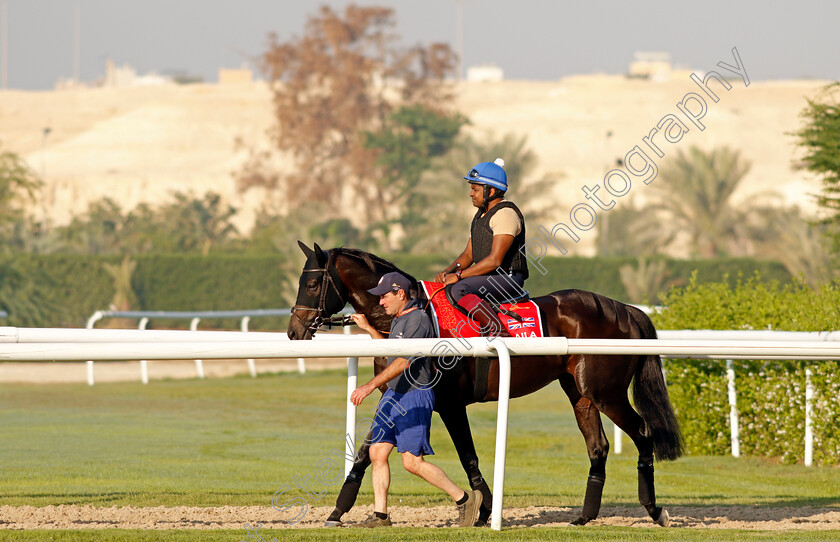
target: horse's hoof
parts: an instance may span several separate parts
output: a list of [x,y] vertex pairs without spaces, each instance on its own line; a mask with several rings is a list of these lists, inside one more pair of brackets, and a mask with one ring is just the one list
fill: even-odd
[[659,518],[656,521],[657,524],[663,527],[668,527],[670,524],[670,517],[668,511],[664,508],[662,508]]
[[483,520],[479,518],[475,521],[474,526],[475,527],[487,527],[488,523],[487,520]]
[[570,523],[570,525],[575,526],[581,526],[587,524],[590,520],[590,518],[587,518],[583,516],[580,516],[580,517]]
[[326,520],[324,523],[324,527],[330,528],[331,527],[339,527],[343,526],[343,522],[339,520]]

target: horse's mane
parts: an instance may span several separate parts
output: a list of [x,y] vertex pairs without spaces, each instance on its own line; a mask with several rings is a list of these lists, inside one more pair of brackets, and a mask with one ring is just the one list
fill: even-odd
[[[413,291],[417,286],[418,282],[416,278],[401,269],[396,265],[390,261],[368,252],[359,249],[344,247],[338,247],[330,250],[336,255],[343,255],[363,261],[370,270],[380,276],[388,272],[394,271],[398,271],[411,281]],[[412,294],[417,295],[415,290]]]

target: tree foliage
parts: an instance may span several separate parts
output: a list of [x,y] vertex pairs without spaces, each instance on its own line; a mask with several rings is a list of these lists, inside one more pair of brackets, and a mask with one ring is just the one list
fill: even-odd
[[119,204],[109,198],[92,202],[84,214],[73,218],[70,224],[56,229],[58,238],[56,252],[99,254],[132,254],[160,252],[198,252],[206,255],[213,247],[217,248],[234,240],[238,233],[231,220],[236,213],[234,208],[223,203],[219,194],[209,192],[200,197],[177,192],[172,195],[173,201],[154,207],[144,203],[129,212],[123,211]]
[[668,237],[663,237],[660,225],[661,221],[655,214],[644,208],[637,207],[635,200],[631,199],[627,201],[620,201],[614,208],[600,216],[596,226],[598,255],[604,257],[628,256],[641,257],[649,256],[660,252]]
[[756,230],[757,247],[762,256],[772,258],[783,263],[788,271],[807,285],[815,289],[837,277],[836,266],[831,253],[827,234],[829,226],[814,219],[805,217],[797,206],[791,207],[765,207],[758,214],[760,218]]
[[707,152],[697,147],[691,147],[686,154],[681,150],[673,159],[662,166],[658,179],[652,186],[660,199],[659,203],[650,207],[648,211],[658,211],[665,216],[661,224],[666,246],[680,241],[680,235],[686,236],[691,252],[705,258],[723,255],[745,254],[752,235],[750,224],[756,211],[756,207],[735,205],[733,196],[750,167],[749,162],[742,159],[739,152],[723,147]]
[[658,296],[682,281],[678,280],[669,280],[671,273],[667,268],[667,262],[663,260],[650,261],[644,257],[639,257],[635,268],[630,264],[622,265],[619,269],[620,278],[627,294],[627,298],[631,303],[642,304],[657,304],[661,302]]
[[403,231],[425,222],[428,209],[438,198],[440,194],[430,194],[422,189],[422,176],[431,166],[433,160],[449,151],[462,126],[468,121],[458,113],[448,114],[434,110],[422,105],[402,106],[390,114],[383,128],[376,132],[366,132],[364,147],[376,151],[376,164],[381,172],[371,187],[375,191],[376,203],[367,208],[369,230],[381,232],[388,251],[394,250],[389,244],[392,225],[399,225]]
[[381,190],[371,187],[371,182],[384,174],[376,162],[379,152],[365,145],[365,133],[377,132],[386,127],[391,112],[400,105],[424,105],[441,109],[452,99],[442,81],[454,68],[454,54],[446,44],[400,48],[393,30],[395,13],[390,8],[350,5],[342,14],[325,5],[307,21],[303,35],[281,43],[276,35],[270,36],[268,49],[262,57],[262,68],[272,85],[276,126],[272,134],[275,150],[288,158],[286,167],[275,175],[266,173],[257,163],[266,158],[254,155],[246,171],[237,178],[240,191],[259,186],[279,194],[288,209],[309,201],[322,201],[333,218],[340,215],[349,199],[369,209],[377,205]]
[[38,191],[42,186],[42,181],[38,177],[18,155],[0,148],[0,245],[4,251],[11,247],[16,246],[20,249],[23,240],[28,234],[30,230],[36,227],[24,212],[25,205],[34,201]]
[[840,248],[840,82],[835,82],[826,86],[819,97],[815,99],[807,99],[808,104],[800,113],[805,125],[795,134],[799,140],[799,146],[803,148],[805,153],[802,161],[808,170],[823,177],[823,192],[817,196],[818,204],[829,212],[827,223],[832,224],[835,248]]

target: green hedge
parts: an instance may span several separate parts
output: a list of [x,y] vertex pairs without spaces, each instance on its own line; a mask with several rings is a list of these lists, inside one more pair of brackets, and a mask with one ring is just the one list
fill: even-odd
[[[533,265],[529,266],[530,275],[525,288],[534,296],[544,295],[558,290],[574,288],[593,291],[623,301],[628,301],[626,290],[621,281],[619,269],[625,265],[637,266],[636,258],[593,258],[552,256],[543,258],[540,263],[547,270],[543,276]],[[717,282],[726,280],[732,285],[740,272],[747,277],[757,273],[766,281],[790,282],[793,278],[780,262],[735,258],[723,258],[708,260],[679,260],[665,258],[666,268],[669,273],[668,281],[676,285],[685,286],[696,271],[698,282]],[[396,254],[387,258],[419,279],[430,279],[452,261],[451,257],[404,255]]]
[[[802,461],[804,452],[805,368],[811,369],[815,394],[813,406],[814,463],[840,464],[840,380],[837,361],[772,361],[734,360],[736,381],[741,453],[745,455],[776,457],[787,463]],[[664,298],[666,310],[653,317],[658,329],[769,329],[793,331],[823,331],[840,329],[840,282],[826,285],[818,292],[799,284],[766,283],[753,276],[747,279],[736,280],[734,286],[728,282],[701,283],[696,277],[686,287],[672,289]],[[725,362],[705,360],[665,360],[670,395],[682,427],[689,454],[730,454],[730,429]]]
[[[227,310],[281,308],[292,306],[297,286],[297,275],[291,280],[292,273],[288,263],[280,256],[221,255],[209,257],[197,255],[174,256],[170,254],[138,258],[133,283],[141,310],[181,311],[204,310]],[[250,330],[285,328],[284,319],[261,317],[250,321]],[[239,328],[239,319],[221,319],[207,324],[223,328]],[[181,321],[155,320],[154,324],[161,327],[185,327],[188,322]],[[296,268],[302,268],[302,261]]]
[[[291,266],[302,267],[302,262],[289,263],[279,256],[222,255],[206,257],[193,255],[136,256],[137,266],[132,278],[132,286],[139,304],[134,310],[228,310],[288,307],[293,302],[298,277],[290,284]],[[105,270],[104,263],[118,264],[122,259],[117,256],[46,255],[16,255],[0,261],[0,307],[9,313],[5,325],[47,327],[83,327],[87,319],[97,310],[108,309],[114,295],[113,279]],[[285,320],[278,318],[259,318],[251,321],[250,329],[285,329]],[[184,320],[153,320],[149,326],[186,328],[190,322]],[[220,319],[202,325],[232,329],[239,328],[239,319]],[[27,295],[10,295],[23,290]]]
[[[137,256],[132,282],[139,306],[131,308],[138,310],[224,310],[289,307],[293,302],[303,258],[301,253],[295,261],[288,261],[279,255],[239,255],[223,254],[206,256],[194,255],[159,255]],[[82,326],[93,311],[108,308],[114,296],[113,278],[104,270],[104,263],[119,264],[120,256],[43,255],[17,254],[0,259],[0,308],[8,311],[7,325],[36,326]],[[570,257],[547,257],[541,262],[548,271],[544,276],[535,270],[525,286],[534,296],[568,288],[579,288],[594,291],[626,301],[626,293],[619,277],[619,267],[635,260],[624,258],[598,259]],[[693,269],[701,280],[719,280],[729,272],[752,273],[759,269],[763,276],[788,282],[790,277],[779,263],[737,259],[721,259],[704,261],[667,260],[671,280],[686,284]],[[417,278],[429,279],[451,261],[448,256],[383,255]],[[276,329],[285,327],[283,320],[259,318],[250,322],[254,329]],[[235,328],[240,324],[235,320],[202,323],[203,326]],[[151,324],[160,327],[186,327],[187,322],[153,320]]]

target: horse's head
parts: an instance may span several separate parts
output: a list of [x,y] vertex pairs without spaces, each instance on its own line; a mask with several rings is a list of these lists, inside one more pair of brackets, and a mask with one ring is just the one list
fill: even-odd
[[381,331],[388,331],[392,319],[379,304],[379,297],[368,293],[369,289],[375,287],[383,274],[392,271],[401,271],[412,283],[412,295],[416,295],[416,280],[408,274],[399,270],[393,263],[361,250],[344,247],[323,251],[316,243],[312,249],[297,241],[307,260],[300,278],[298,292],[287,334],[291,340],[309,339],[334,314],[338,313],[349,302],[357,312],[365,314],[372,325]]
[[326,319],[343,309],[347,301],[346,292],[334,263],[329,253],[322,250],[316,243],[312,250],[298,240],[299,246],[307,257],[299,282],[299,287],[295,304],[287,332],[288,337],[292,340],[310,339]]

